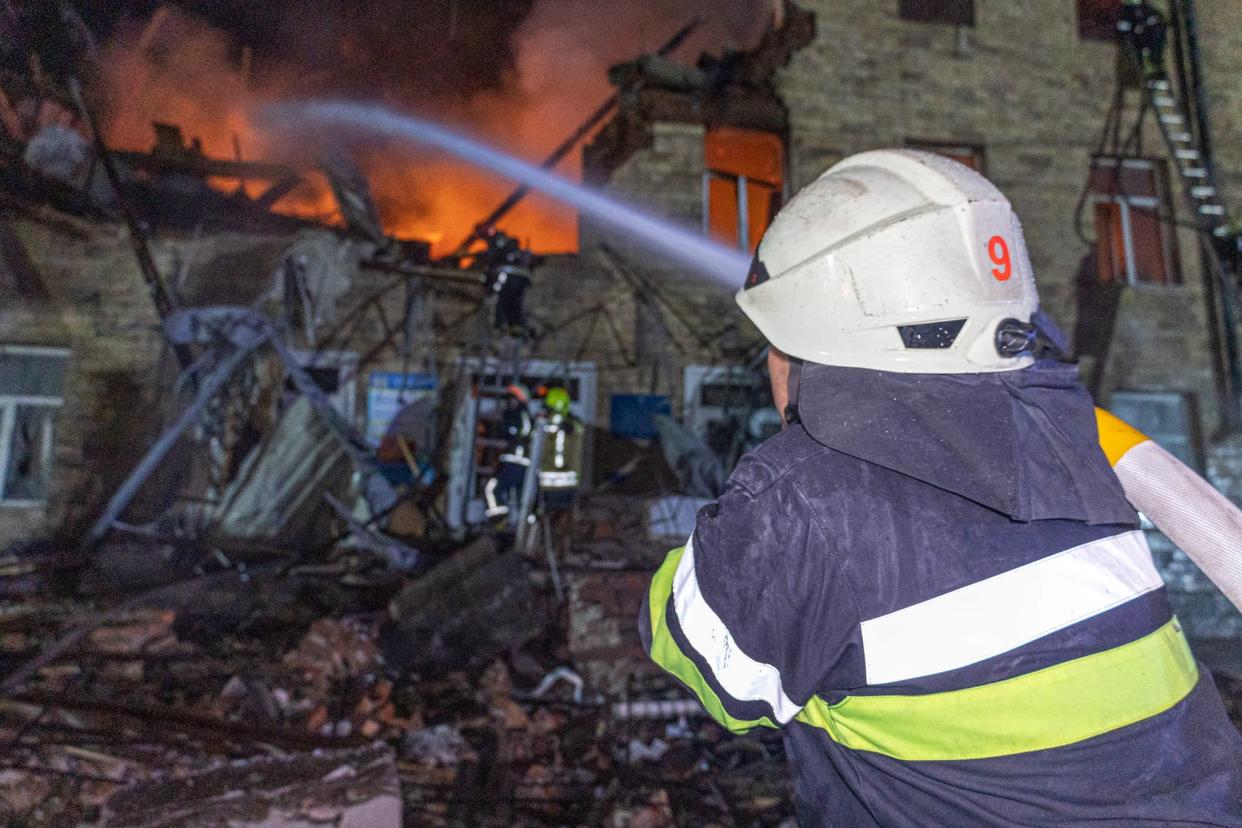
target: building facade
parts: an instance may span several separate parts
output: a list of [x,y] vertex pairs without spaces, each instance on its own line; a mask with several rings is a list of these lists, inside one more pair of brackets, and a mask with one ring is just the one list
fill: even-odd
[[[1034,0],[1024,4],[917,0],[802,0],[779,7],[771,30],[755,48],[680,66],[649,57],[613,69],[622,105],[584,151],[584,178],[592,184],[750,251],[782,202],[837,160],[868,148],[915,147],[942,152],[982,170],[1009,196],[1024,224],[1044,309],[1073,336],[1085,376],[1101,400],[1207,474],[1229,495],[1242,501],[1242,448],[1223,409],[1219,283],[1206,267],[1181,184],[1154,117],[1134,128],[1143,94],[1120,66],[1112,25],[1120,0]],[[43,285],[32,295],[20,261],[8,261],[0,325],[0,545],[90,520],[168,416],[159,404],[174,372],[149,299],[121,229],[48,212],[9,215],[10,230]],[[613,430],[628,438],[654,436],[626,425],[637,405],[654,401],[711,444],[716,424],[743,410],[748,440],[761,439],[772,420],[753,416],[763,343],[724,290],[650,254],[634,241],[582,218],[578,254],[552,258],[539,269],[527,300],[536,335],[524,353],[529,360],[594,364],[596,444]],[[1193,10],[1206,104],[1223,203],[1242,200],[1242,147],[1229,139],[1242,124],[1242,7],[1232,0],[1178,0],[1179,15]],[[409,354],[392,345],[408,296],[385,288],[392,276],[359,268],[355,256],[325,332],[352,318],[347,352],[363,362],[361,371],[340,373],[355,420],[364,427],[370,374],[408,372]],[[188,235],[157,238],[152,245],[162,272],[179,274],[192,246],[200,293],[189,304],[209,304],[276,291],[290,239],[222,235],[198,243]],[[1189,624],[1207,637],[1242,633],[1242,623],[1179,552],[1157,545]],[[436,295],[430,317],[437,335],[421,357],[445,372],[457,360],[491,346],[468,320],[470,296],[447,292]],[[36,388],[17,380],[37,364],[44,380]]]
[[[640,81],[621,86],[623,112],[597,135],[585,156],[586,179],[744,248],[752,248],[777,204],[846,155],[882,147],[911,147],[941,152],[981,170],[1007,194],[1023,222],[1044,310],[1072,336],[1085,380],[1100,402],[1143,428],[1236,499],[1242,499],[1238,439],[1230,428],[1228,367],[1217,356],[1227,345],[1218,317],[1223,289],[1215,269],[1206,266],[1198,220],[1153,111],[1141,118],[1144,84],[1120,53],[1113,31],[1120,0],[1038,0],[1023,4],[905,0],[800,0],[776,16],[780,29],[732,65],[701,64],[705,78],[672,77],[651,66],[638,66]],[[1230,139],[1242,116],[1242,87],[1235,81],[1242,54],[1242,8],[1228,0],[1198,0],[1164,9],[1180,25],[1193,25],[1222,203],[1233,206],[1242,196],[1242,148]],[[742,353],[754,335],[721,292],[628,246],[627,241],[583,220],[581,262],[617,249],[666,291],[694,296],[717,331],[734,321]],[[1179,608],[1202,636],[1242,633],[1237,615],[1179,552],[1157,537],[1152,544],[1178,594]],[[1167,53],[1172,94],[1183,95],[1176,61],[1186,43],[1173,29]],[[683,367],[685,355],[662,355]],[[663,388],[677,400],[681,389]]]

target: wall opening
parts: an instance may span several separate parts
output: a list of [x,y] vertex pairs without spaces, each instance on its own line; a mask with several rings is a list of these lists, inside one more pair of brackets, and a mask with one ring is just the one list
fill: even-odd
[[704,208],[704,227],[706,234],[752,253],[783,202],[784,180],[784,144],[779,136],[768,132],[730,127],[708,127],[705,138]]

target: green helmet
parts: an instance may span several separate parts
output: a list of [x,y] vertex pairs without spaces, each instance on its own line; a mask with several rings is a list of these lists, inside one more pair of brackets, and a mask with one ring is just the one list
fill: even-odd
[[571,398],[568,390],[562,387],[553,387],[548,390],[545,396],[544,401],[545,406],[552,411],[559,414],[564,415],[568,414],[571,404]]

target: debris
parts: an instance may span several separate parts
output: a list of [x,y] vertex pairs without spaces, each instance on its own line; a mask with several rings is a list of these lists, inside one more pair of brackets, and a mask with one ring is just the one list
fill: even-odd
[[727,478],[727,470],[723,460],[700,438],[688,429],[670,417],[656,414],[653,419],[659,432],[661,445],[668,465],[676,472],[679,478],[681,491],[690,496],[700,498],[714,498],[720,494]]
[[385,560],[392,569],[411,572],[418,565],[420,556],[418,551],[398,540],[381,534],[368,528],[338,499],[326,491],[322,497],[342,521],[348,525],[351,533],[349,543],[356,548],[370,552]]
[[386,240],[376,205],[366,178],[346,151],[337,146],[324,157],[321,166],[328,178],[338,206],[350,230],[380,245],[384,244]]
[[382,745],[357,750],[258,758],[215,764],[186,774],[156,774],[125,786],[105,803],[101,825],[135,828],[160,828],[189,825],[263,826],[267,828],[300,828],[328,824],[344,828],[400,828],[402,809],[397,772],[392,752]]
[[402,756],[412,761],[442,766],[456,766],[467,761],[477,761],[477,756],[467,743],[459,730],[451,725],[444,724],[406,734],[401,745]]
[[546,615],[532,583],[532,567],[514,554],[496,555],[494,545],[484,538],[410,584],[390,604],[390,613],[399,622],[385,634],[384,653],[389,663],[397,670],[411,669],[427,675],[489,662],[496,655],[537,637],[546,627]]
[[583,693],[584,681],[578,674],[566,667],[559,667],[544,678],[531,694],[535,698],[543,698],[558,681],[565,681],[574,687],[573,700],[579,703],[583,702]]
[[78,189],[85,187],[94,162],[94,154],[89,143],[79,132],[61,124],[49,124],[42,129],[27,143],[23,158],[26,165],[44,177],[57,181]]
[[339,621],[325,618],[315,622],[296,647],[284,657],[283,663],[298,672],[313,689],[317,697],[326,698],[335,683],[361,680],[376,673],[380,662],[380,657],[374,630],[367,625],[348,619]]
[[175,616],[173,611],[150,609],[133,611],[127,618],[118,619],[93,631],[89,636],[89,643],[101,652],[113,655],[157,655],[169,652],[176,646],[177,640],[172,627]]
[[308,542],[329,534],[321,501],[325,493],[344,494],[348,488],[351,466],[347,455],[305,399],[298,399],[283,414],[264,440],[250,453],[207,517],[212,530],[224,536],[288,541],[295,544]]
[[661,739],[657,737],[648,744],[634,738],[629,742],[628,751],[631,763],[650,762],[657,762],[665,756],[671,747]]

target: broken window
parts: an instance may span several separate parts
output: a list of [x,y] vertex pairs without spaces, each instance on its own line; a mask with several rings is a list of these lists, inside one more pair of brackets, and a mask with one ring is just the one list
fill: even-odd
[[1116,36],[1116,28],[1122,4],[1121,0],[1078,0],[1077,5],[1078,23],[1080,39],[1091,40],[1113,41]]
[[61,349],[18,346],[0,346],[0,502],[11,504],[39,503],[46,500],[53,461],[56,415],[63,402],[63,386],[67,352]]
[[974,0],[899,0],[899,15],[901,19],[917,22],[932,23],[940,23],[971,27],[975,25]]
[[963,164],[980,173],[986,175],[986,162],[984,149],[980,146],[965,144],[924,141],[906,141],[907,148],[937,153]]
[[1089,198],[1092,203],[1097,240],[1098,277],[1101,281],[1125,284],[1181,284],[1175,251],[1175,238],[1165,217],[1172,216],[1163,162],[1145,159],[1099,157],[1092,161]]
[[780,137],[772,133],[731,127],[712,127],[707,130],[705,139],[704,214],[705,231],[711,236],[750,252],[755,250],[764,232],[781,206],[783,193],[784,147]]

